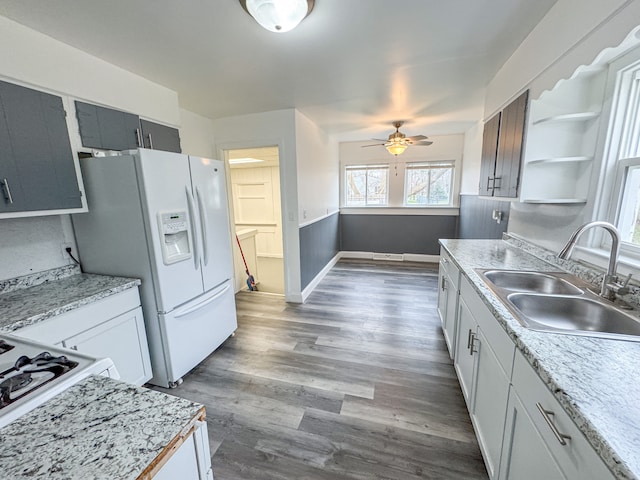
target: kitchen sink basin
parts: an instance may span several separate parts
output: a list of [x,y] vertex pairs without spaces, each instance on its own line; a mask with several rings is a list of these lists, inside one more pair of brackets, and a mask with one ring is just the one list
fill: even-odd
[[486,269],[477,269],[476,271],[522,325],[533,330],[587,336],[610,338],[623,340],[640,341],[640,319],[619,309],[612,303],[593,292],[589,284],[568,273],[562,272],[545,272]]
[[509,271],[510,270],[488,270],[480,273],[487,279],[497,287],[520,292],[531,292],[547,294],[572,295],[580,295],[584,291],[560,276],[565,274],[554,273]]
[[571,296],[539,295],[522,293],[512,293],[507,296],[507,300],[521,313],[520,320],[527,326],[534,329],[587,335],[604,336],[631,335],[640,336],[640,321],[610,305],[594,299]]

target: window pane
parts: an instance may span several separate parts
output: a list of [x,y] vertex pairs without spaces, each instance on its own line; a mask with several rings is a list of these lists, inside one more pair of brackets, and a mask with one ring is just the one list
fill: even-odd
[[368,175],[367,180],[367,205],[387,205],[387,177],[388,169],[384,169],[369,169],[367,172]]
[[346,172],[346,205],[358,206],[366,204],[366,177],[367,173],[366,169],[348,169]]
[[345,172],[345,206],[388,205],[388,165],[377,166],[368,166],[346,167]]
[[434,205],[449,205],[451,202],[451,189],[453,168],[449,162],[443,165],[439,164],[414,166],[408,166],[406,171],[405,190],[405,204],[409,206]]
[[430,184],[429,201],[428,203],[432,205],[445,205],[450,204],[450,188],[451,190],[452,169],[433,169],[431,172]]
[[621,235],[623,241],[635,244],[640,246],[640,220],[639,216],[640,210],[640,166],[633,166],[628,168],[626,180],[623,193],[619,222],[619,228]]

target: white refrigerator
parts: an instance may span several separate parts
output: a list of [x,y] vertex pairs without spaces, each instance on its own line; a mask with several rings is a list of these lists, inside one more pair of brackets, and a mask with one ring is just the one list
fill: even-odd
[[72,216],[82,266],[84,272],[136,277],[142,280],[140,291],[151,357],[153,376],[149,383],[166,387],[176,386],[186,374],[224,342],[237,329],[232,273],[233,273],[224,162],[167,152],[140,149],[115,156],[84,158],[80,162],[90,212]]

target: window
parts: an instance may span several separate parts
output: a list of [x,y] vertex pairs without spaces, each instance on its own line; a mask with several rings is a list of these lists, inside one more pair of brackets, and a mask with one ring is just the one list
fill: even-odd
[[406,165],[405,178],[405,206],[420,206],[451,205],[454,161],[447,161],[445,162],[411,163]]
[[613,147],[610,151],[610,161],[615,164],[616,175],[615,188],[618,193],[612,197],[617,204],[612,206],[615,211],[615,222],[621,234],[621,239],[640,254],[640,61],[619,70],[616,86],[615,96],[616,100],[612,114],[613,124],[611,142]]
[[349,166],[345,168],[345,175],[346,179],[345,190],[345,202],[346,206],[383,206],[388,204],[389,165],[366,165],[364,166]]

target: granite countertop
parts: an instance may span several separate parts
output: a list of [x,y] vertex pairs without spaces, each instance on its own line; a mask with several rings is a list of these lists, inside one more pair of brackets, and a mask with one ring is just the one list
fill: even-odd
[[441,240],[442,245],[479,294],[481,298],[570,416],[617,478],[622,479],[640,479],[640,343],[636,342],[540,332],[533,331],[522,326],[473,269],[478,268],[549,271],[563,270],[559,266],[548,263],[509,242],[501,240]]
[[0,282],[0,332],[8,333],[80,307],[139,285],[141,280],[130,278],[81,273],[77,267],[66,267],[6,281]]
[[14,479],[46,478],[50,480],[61,479],[135,479],[145,474],[168,452],[177,440],[189,433],[196,420],[204,418],[204,407],[196,403],[101,376],[91,376],[6,426],[0,430],[0,477]]

